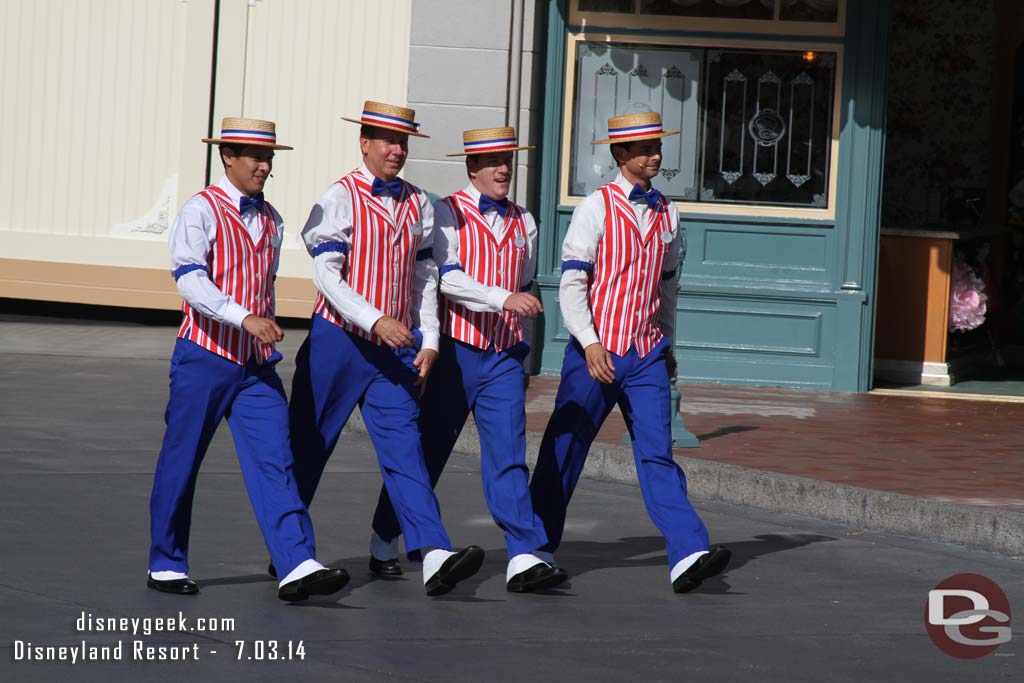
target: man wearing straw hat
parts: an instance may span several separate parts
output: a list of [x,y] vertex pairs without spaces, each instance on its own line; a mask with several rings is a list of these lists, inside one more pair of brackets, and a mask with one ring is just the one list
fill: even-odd
[[[325,466],[343,428],[357,404],[377,452],[385,488],[394,503],[409,559],[422,558],[424,586],[428,595],[442,595],[480,569],[485,553],[476,545],[454,552],[444,527],[424,460],[417,423],[419,412],[417,398],[438,354],[437,271],[432,255],[434,214],[425,193],[398,177],[407,157],[409,135],[421,137],[414,110],[367,100],[360,118],[343,120],[361,124],[359,142],[364,164],[329,187],[314,207],[301,235],[313,259],[314,281],[318,289],[310,333],[298,353],[290,409],[299,490],[304,503],[311,504]],[[389,544],[375,535],[371,537],[370,570],[383,577],[401,574],[396,541]]]
[[[528,489],[529,472],[525,460],[525,394],[522,366],[528,351],[521,318],[533,318],[543,310],[540,301],[529,293],[536,270],[537,227],[530,213],[507,199],[514,168],[514,151],[532,148],[519,146],[513,127],[468,130],[463,133],[464,151],[448,156],[465,156],[469,183],[464,189],[435,203],[434,258],[440,267],[443,319],[440,357],[422,401],[420,424],[424,451],[433,486],[437,482],[470,412],[474,414],[480,437],[482,473],[485,497],[495,522],[504,530],[509,558],[506,577],[507,591],[526,592],[553,587],[568,578],[565,571],[548,564],[534,553],[548,542],[541,522],[533,512]],[[401,533],[386,491],[382,491],[373,525],[376,536],[391,541]]]
[[545,432],[531,484],[532,500],[549,536],[548,550],[554,550],[561,541],[567,508],[592,442],[615,404],[620,406],[631,436],[639,482],[648,513],[667,541],[671,583],[676,593],[688,592],[725,568],[731,552],[722,546],[708,547],[708,531],[688,499],[684,472],[672,459],[670,390],[678,260],[681,243],[675,206],[650,184],[661,169],[661,138],[679,133],[662,129],[661,115],[653,111],[613,117],[608,120],[608,138],[593,144],[608,144],[620,171],[615,179],[587,196],[575,210],[562,249],[562,275],[559,294],[563,320],[572,337],[566,348],[555,408]]
[[228,419],[249,497],[275,566],[284,568],[278,590],[281,600],[294,601],[339,591],[350,579],[344,569],[328,569],[315,560],[315,544],[311,520],[300,498],[293,476],[286,395],[274,365],[282,358],[273,345],[285,336],[274,320],[274,278],[278,266],[283,230],[283,219],[263,197],[275,150],[293,149],[277,143],[274,122],[242,118],[224,118],[220,137],[202,141],[219,146],[225,173],[218,182],[191,198],[182,208],[169,235],[173,275],[183,299],[183,317],[171,361],[169,402],[164,416],[167,426],[155,474],[151,498],[151,540],[148,586],[163,593],[196,594],[199,586],[188,576],[188,546],[194,490],[199,467],[221,418]]

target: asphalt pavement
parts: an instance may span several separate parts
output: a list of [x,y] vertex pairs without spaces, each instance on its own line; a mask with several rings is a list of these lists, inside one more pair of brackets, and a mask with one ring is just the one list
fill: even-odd
[[[191,548],[192,575],[202,586],[199,596],[170,596],[145,589],[149,494],[162,431],[172,330],[125,327],[53,322],[29,349],[0,334],[0,478],[0,543],[0,681],[260,681],[264,680],[341,681],[869,681],[1020,680],[1022,649],[1016,639],[981,659],[959,660],[942,653],[925,634],[924,615],[928,591],[947,576],[967,572],[983,574],[999,584],[1018,614],[1024,606],[1022,562],[1005,556],[713,501],[695,500],[715,542],[730,546],[735,554],[728,571],[687,596],[671,593],[664,545],[647,516],[637,486],[583,479],[575,496],[559,561],[573,575],[567,589],[517,596],[504,591],[505,554],[500,530],[491,522],[482,498],[477,457],[456,454],[437,489],[453,543],[482,545],[488,556],[480,573],[443,598],[426,598],[417,565],[403,561],[408,574],[398,581],[374,580],[366,570],[369,525],[381,478],[367,437],[347,431],[330,463],[312,510],[322,561],[349,569],[353,582],[338,595],[289,606],[276,598],[276,583],[265,574],[267,554],[249,506],[226,424],[221,428],[202,468],[196,497]],[[61,646],[82,648],[120,648],[121,661],[35,662],[26,656]],[[95,631],[112,618],[123,619],[124,631]],[[184,620],[186,632],[157,630]],[[111,352],[110,335],[126,340]]]

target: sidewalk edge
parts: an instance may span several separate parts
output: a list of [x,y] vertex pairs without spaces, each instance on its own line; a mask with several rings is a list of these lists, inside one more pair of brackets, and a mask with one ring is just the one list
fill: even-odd
[[[1012,557],[1024,557],[1024,513],[998,508],[981,507],[865,488],[675,455],[675,459],[685,471],[690,495],[698,499],[717,500],[773,512],[796,514],[867,530],[891,533],[986,550]],[[583,476],[597,480],[633,484],[638,483],[633,454],[629,447],[595,443],[592,447],[583,471]],[[466,425],[454,449],[458,454],[479,455],[478,435],[475,425],[471,422]],[[542,436],[539,432],[527,432],[527,462],[531,467],[535,463]],[[347,426],[357,433],[367,433],[358,409]]]

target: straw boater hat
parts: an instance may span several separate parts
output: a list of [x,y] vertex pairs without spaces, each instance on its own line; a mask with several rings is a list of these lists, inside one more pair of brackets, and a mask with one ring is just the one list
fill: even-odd
[[359,119],[342,117],[343,120],[355,123],[393,130],[415,136],[429,138],[429,136],[419,132],[420,124],[415,122],[415,110],[407,108],[373,101],[365,101],[362,114]]
[[212,144],[231,144],[267,147],[277,150],[292,150],[294,147],[276,144],[276,127],[274,122],[255,119],[226,117],[222,121],[221,134],[219,138],[204,138],[202,142]]
[[596,141],[592,144],[603,144],[624,143],[665,137],[678,134],[678,130],[663,131],[661,116],[658,112],[641,112],[612,117],[608,119],[608,139]]
[[463,156],[496,152],[506,152],[533,149],[533,146],[519,146],[514,128],[508,127],[477,129],[464,131],[463,136],[464,152],[447,154],[448,157]]

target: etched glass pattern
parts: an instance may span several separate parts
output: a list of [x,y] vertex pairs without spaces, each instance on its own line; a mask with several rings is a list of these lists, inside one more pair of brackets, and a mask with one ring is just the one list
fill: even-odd
[[696,160],[698,146],[699,116],[697,85],[701,70],[698,50],[667,49],[584,42],[579,44],[577,56],[576,89],[570,176],[570,195],[586,195],[615,178],[617,170],[607,144],[593,145],[593,141],[607,139],[607,119],[613,116],[642,111],[661,112],[664,130],[680,130],[681,134],[662,138],[662,168],[657,187],[671,196],[695,195],[697,185]]
[[720,50],[709,52],[704,80],[701,196],[704,200],[821,207],[826,206],[829,169],[835,56],[828,53],[818,53],[809,62],[804,53],[729,51]]

